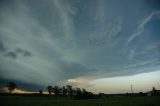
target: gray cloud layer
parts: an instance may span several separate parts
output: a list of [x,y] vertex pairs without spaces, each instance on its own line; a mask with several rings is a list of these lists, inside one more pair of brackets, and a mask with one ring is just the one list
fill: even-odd
[[151,3],[146,0],[124,0],[120,1],[114,0],[73,0],[34,0],[12,1],[8,0],[6,1],[2,1],[0,5],[0,39],[1,37],[0,48],[1,78],[14,79],[30,83],[34,83],[42,85],[57,83],[62,82],[68,79],[80,77],[91,77],[95,78],[129,75],[159,70],[160,62],[160,53],[159,44],[160,38],[159,36],[160,30],[157,29],[160,27],[160,10],[158,7],[159,2],[155,0]]

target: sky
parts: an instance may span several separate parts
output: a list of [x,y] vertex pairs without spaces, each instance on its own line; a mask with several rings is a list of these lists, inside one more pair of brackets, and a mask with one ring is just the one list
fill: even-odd
[[0,3],[0,79],[1,83],[7,81],[15,81],[24,89],[39,90],[39,86],[44,88],[48,85],[56,85],[63,86],[61,85],[71,84],[72,86],[83,87],[97,93],[98,92],[113,93],[130,92],[130,85],[133,85],[135,92],[146,91],[150,90],[154,86],[160,89],[160,78],[157,76],[160,75],[160,0],[1,0]]

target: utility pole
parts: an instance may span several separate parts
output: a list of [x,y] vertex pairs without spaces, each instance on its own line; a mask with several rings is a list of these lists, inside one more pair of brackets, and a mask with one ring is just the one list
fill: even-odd
[[131,91],[133,95],[133,85],[131,85]]

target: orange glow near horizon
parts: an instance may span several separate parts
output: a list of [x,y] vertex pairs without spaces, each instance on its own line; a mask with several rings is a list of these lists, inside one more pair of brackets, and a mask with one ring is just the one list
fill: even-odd
[[[34,94],[32,93],[38,94],[39,92],[28,91],[19,89],[15,89],[13,92],[13,93],[24,94]],[[0,90],[4,93],[9,93],[8,88],[6,87],[2,88],[0,88]],[[48,92],[43,92],[43,94],[48,94]]]

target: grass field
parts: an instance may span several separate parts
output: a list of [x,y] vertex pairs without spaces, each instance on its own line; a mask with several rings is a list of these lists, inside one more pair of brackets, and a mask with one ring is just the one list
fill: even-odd
[[65,99],[63,98],[59,99],[43,97],[30,97],[12,96],[0,96],[0,106],[160,106],[160,96],[154,97],[146,97],[148,96],[142,97],[114,97],[101,99],[83,100],[79,100]]

